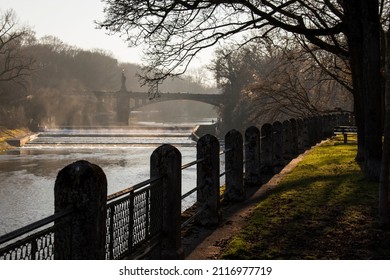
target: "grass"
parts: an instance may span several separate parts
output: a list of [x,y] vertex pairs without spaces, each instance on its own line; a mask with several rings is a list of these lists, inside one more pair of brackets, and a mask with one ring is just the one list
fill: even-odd
[[26,128],[13,129],[9,129],[0,126],[0,152],[4,151],[10,148],[10,147],[6,142],[7,139],[22,136],[27,134],[31,132]]
[[366,182],[359,166],[354,160],[356,153],[356,142],[352,141],[344,145],[341,138],[336,138],[313,149],[267,198],[257,205],[245,228],[235,237],[230,241],[220,258],[227,259],[390,259],[390,232],[379,228],[377,221],[378,183]]

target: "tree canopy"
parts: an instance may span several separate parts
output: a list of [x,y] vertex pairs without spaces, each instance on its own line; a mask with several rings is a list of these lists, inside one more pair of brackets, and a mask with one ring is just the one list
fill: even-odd
[[344,32],[345,28],[343,9],[339,1],[329,0],[320,1],[298,0],[283,1],[279,0],[269,1],[252,0],[246,1],[241,0],[233,1],[179,1],[175,0],[165,1],[135,1],[123,0],[119,1],[103,0],[107,4],[105,9],[106,19],[99,25],[113,33],[121,33],[130,45],[148,44],[145,53],[148,64],[146,79],[152,80],[182,73],[194,57],[202,50],[214,45],[223,40],[231,39],[235,35],[240,35],[239,45],[243,45],[260,37],[270,36],[281,29],[294,34],[302,36],[310,43],[339,56],[348,57],[348,48]]
[[106,4],[105,9],[105,20],[98,24],[112,33],[120,33],[125,37],[130,46],[146,44],[145,53],[147,64],[143,78],[144,82],[152,84],[168,77],[182,74],[187,68],[192,59],[204,49],[230,39],[236,39],[237,45],[242,46],[254,40],[267,37],[273,39],[281,30],[298,38],[306,45],[309,51],[318,48],[349,62],[351,70],[355,113],[359,134],[359,150],[357,158],[365,161],[365,170],[367,178],[378,179],[381,153],[383,98],[383,80],[380,73],[383,66],[383,48],[381,44],[385,24],[388,17],[389,5],[388,0],[358,0],[354,1],[336,0],[255,0],[209,1],[194,0],[190,1],[170,0],[165,1],[103,0]]
[[26,77],[31,72],[34,61],[32,57],[23,53],[22,49],[24,42],[29,36],[31,32],[27,27],[18,27],[15,13],[11,10],[8,11],[0,12],[0,82],[7,82],[11,81],[20,83],[24,83]]

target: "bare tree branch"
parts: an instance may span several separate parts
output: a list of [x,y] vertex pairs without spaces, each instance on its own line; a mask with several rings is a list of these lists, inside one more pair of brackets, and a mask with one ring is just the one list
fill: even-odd
[[34,59],[30,56],[26,55],[22,50],[25,39],[30,35],[30,31],[26,28],[18,28],[14,11],[10,10],[0,14],[0,82],[7,82],[12,81],[23,85],[27,76],[29,75],[34,63]]
[[149,47],[144,52],[147,62],[145,73],[142,78],[145,83],[154,83],[159,80],[184,73],[192,60],[202,50],[239,34],[244,35],[254,30],[261,36],[266,36],[270,30],[279,29],[304,36],[311,43],[340,56],[348,56],[348,51],[337,41],[344,30],[344,25],[342,19],[343,13],[338,2],[333,0],[321,1],[296,0],[280,1],[247,1],[243,0],[227,1],[186,1],[170,0],[166,1],[104,0],[106,19],[98,24],[102,28],[107,29],[109,33],[121,33],[126,39],[130,46],[145,44]]

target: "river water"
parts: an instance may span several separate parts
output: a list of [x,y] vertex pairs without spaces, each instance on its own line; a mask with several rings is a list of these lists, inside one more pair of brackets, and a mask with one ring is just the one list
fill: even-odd
[[[78,160],[86,160],[100,166],[106,174],[108,182],[108,194],[124,189],[149,178],[149,166],[150,156],[155,148],[164,143],[172,144],[178,148],[182,155],[182,164],[188,163],[196,159],[196,143],[189,137],[195,124],[181,124],[180,126],[164,125],[151,125],[140,128],[121,128],[57,129],[48,129],[43,132],[34,140],[24,147],[16,149],[0,156],[0,236],[11,231],[52,214],[54,210],[54,184],[57,172],[67,165]],[[182,180],[183,184],[183,193],[195,187],[196,181],[196,166],[183,170]],[[190,197],[183,204],[183,210],[194,202],[194,196]]]

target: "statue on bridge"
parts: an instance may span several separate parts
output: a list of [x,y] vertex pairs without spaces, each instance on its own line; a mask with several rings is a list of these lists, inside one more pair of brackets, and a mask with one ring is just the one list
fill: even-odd
[[126,77],[124,73],[124,69],[122,70],[121,81],[121,87],[120,91],[127,91],[126,84]]
[[124,70],[122,70],[121,81],[121,88],[117,96],[117,104],[116,113],[117,123],[121,125],[128,125],[128,119],[130,111],[129,105],[129,101],[130,97],[127,90],[126,85],[126,77],[124,73]]

